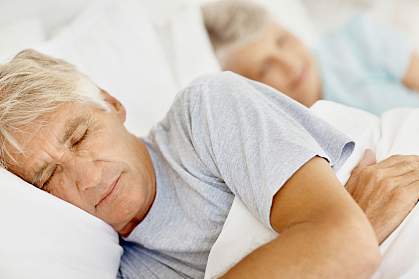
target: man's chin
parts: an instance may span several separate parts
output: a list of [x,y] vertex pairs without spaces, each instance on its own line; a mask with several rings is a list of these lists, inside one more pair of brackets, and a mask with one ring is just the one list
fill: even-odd
[[136,218],[134,218],[124,226],[122,228],[116,229],[114,228],[118,233],[121,237],[128,237],[129,235],[139,223],[140,221]]

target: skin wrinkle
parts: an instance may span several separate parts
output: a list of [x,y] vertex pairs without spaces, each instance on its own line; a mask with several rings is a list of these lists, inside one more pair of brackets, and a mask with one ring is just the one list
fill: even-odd
[[[110,225],[123,236],[128,235],[135,226],[146,216],[154,200],[156,190],[154,170],[149,153],[142,140],[129,133],[124,126],[125,116],[125,109],[116,99],[105,92],[105,98],[112,108],[108,111],[92,103],[72,102],[63,104],[55,112],[45,115],[24,129],[25,133],[12,134],[21,142],[25,139],[25,155],[21,154],[15,150],[13,155],[20,164],[10,165],[10,170],[25,180],[39,186],[53,171],[57,169],[45,190],[51,194],[72,204],[101,219]],[[119,181],[113,193],[106,200],[98,204],[107,194],[112,184],[119,176]],[[79,146],[70,146],[83,137],[86,129],[90,130]],[[33,134],[32,138],[28,140],[21,136],[28,133]]]
[[[81,73],[72,65],[62,60],[44,55],[29,48],[20,52],[6,64],[0,65],[1,117],[1,166],[9,170],[29,183],[40,184],[48,180],[45,190],[56,197],[72,204],[106,222],[122,235],[128,234],[146,215],[154,201],[156,190],[156,182],[152,160],[145,143],[127,130],[124,125],[126,117],[125,108],[118,100],[96,85],[85,75]],[[96,122],[70,125],[66,122],[78,117],[82,119],[91,117]],[[55,173],[50,179],[46,176]],[[79,143],[80,138],[84,139]]]
[[[88,128],[91,124],[92,120],[90,115],[86,116],[82,116],[76,117],[67,121],[65,125],[65,132],[59,141],[61,145],[65,145],[77,130],[81,126]],[[35,172],[34,180],[32,184],[37,185],[42,185],[45,178],[50,176],[54,171],[57,166],[56,164],[54,168],[51,168],[51,164],[45,161],[40,169]]]
[[89,117],[84,116],[81,116],[77,117],[67,121],[67,122],[65,125],[66,129],[63,137],[61,138],[60,143],[62,144],[66,143],[80,125],[85,124],[90,121]]

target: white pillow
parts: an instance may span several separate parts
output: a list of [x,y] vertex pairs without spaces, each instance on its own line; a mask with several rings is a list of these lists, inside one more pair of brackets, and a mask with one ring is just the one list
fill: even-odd
[[104,222],[72,205],[36,188],[3,169],[0,169],[1,192],[0,199],[0,218],[2,225],[0,243],[0,273],[2,278],[13,279],[38,278],[89,279],[94,278],[115,279],[122,253],[118,237],[114,230]]
[[[202,16],[199,5],[215,0],[174,0],[169,3],[165,0],[142,0],[147,10],[148,14],[152,14],[152,21],[157,31],[171,69],[176,80],[177,88],[181,88],[185,86],[193,79],[202,74],[220,71],[220,67],[214,54],[206,31],[203,23]],[[274,15],[279,22],[297,34],[306,44],[311,45],[315,43],[317,36],[312,23],[308,16],[304,6],[299,0],[279,0],[275,1],[265,0],[255,0],[268,8]]]
[[98,1],[90,5],[74,23],[48,43],[39,47],[38,50],[66,60],[74,64],[100,86],[119,99],[127,109],[126,127],[134,133],[142,136],[148,133],[154,124],[163,118],[174,98],[177,88],[160,43],[151,24],[138,1],[133,0],[115,1]]
[[[0,196],[0,217],[2,221],[0,244],[0,277],[11,279],[36,278],[66,278],[70,279],[115,278],[119,266],[122,250],[118,243],[118,235],[112,228],[100,220],[69,204],[37,189],[5,171],[0,171],[0,180],[2,184],[2,192]],[[123,101],[127,108],[128,126],[137,133],[143,133],[164,115],[174,95],[174,84],[152,29],[138,2],[133,0],[123,1],[99,1],[90,6],[65,30],[52,40],[38,47],[38,50],[63,58],[77,65],[84,72],[90,75],[95,82]]]
[[[316,41],[318,36],[314,28],[313,22],[309,16],[305,7],[301,0],[252,0],[258,2],[263,5],[274,15],[277,20],[285,26],[290,29],[290,31],[294,32],[308,44],[311,45]],[[216,1],[218,0],[176,0],[188,4],[201,4],[203,3]]]
[[[14,22],[26,21],[28,19],[35,18],[40,19],[43,27],[48,36],[64,25],[70,22],[92,0],[38,0],[34,1],[22,0],[0,0],[0,26]],[[26,33],[31,36],[30,32]],[[30,27],[27,31],[31,31]],[[26,39],[22,37],[23,40]]]
[[219,72],[221,69],[213,50],[203,22],[201,10],[199,6],[195,5],[189,5],[179,9],[168,19],[164,23],[156,24],[157,29],[167,57],[170,64],[179,89],[185,87],[193,80],[199,76],[205,74]]
[[15,53],[25,48],[38,44],[42,42],[46,39],[46,35],[40,20],[37,18],[27,18],[27,19],[16,21],[15,22],[3,25],[0,28],[0,36],[1,40],[0,47],[0,63],[11,58]]
[[[302,38],[306,43],[311,44],[317,39],[317,34],[314,28],[313,23],[307,12],[305,6],[301,0],[253,0],[266,6],[277,18],[277,19]],[[153,16],[154,22],[164,22],[174,13],[182,7],[200,5],[209,2],[218,1],[216,0],[173,0],[169,1],[165,0],[139,0],[145,3],[150,12]]]

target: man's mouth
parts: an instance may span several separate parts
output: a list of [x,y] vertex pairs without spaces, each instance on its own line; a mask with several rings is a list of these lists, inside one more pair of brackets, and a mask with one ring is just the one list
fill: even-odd
[[97,207],[105,203],[109,200],[110,200],[113,195],[116,191],[118,187],[119,179],[120,181],[121,174],[119,174],[108,187],[104,194],[95,207]]

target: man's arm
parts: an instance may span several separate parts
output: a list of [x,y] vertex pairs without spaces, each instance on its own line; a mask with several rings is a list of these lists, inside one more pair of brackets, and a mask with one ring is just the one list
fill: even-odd
[[272,241],[260,247],[247,256],[223,276],[224,279],[239,278],[369,278],[378,266],[380,259],[377,240],[371,227],[366,217],[340,183],[326,161],[320,157],[315,157],[298,170],[287,182],[275,196],[273,202],[270,219],[273,227],[281,235]]
[[419,56],[418,52],[414,52],[410,61],[410,64],[408,69],[403,79],[403,84],[410,89],[413,90],[417,91],[419,94]]

